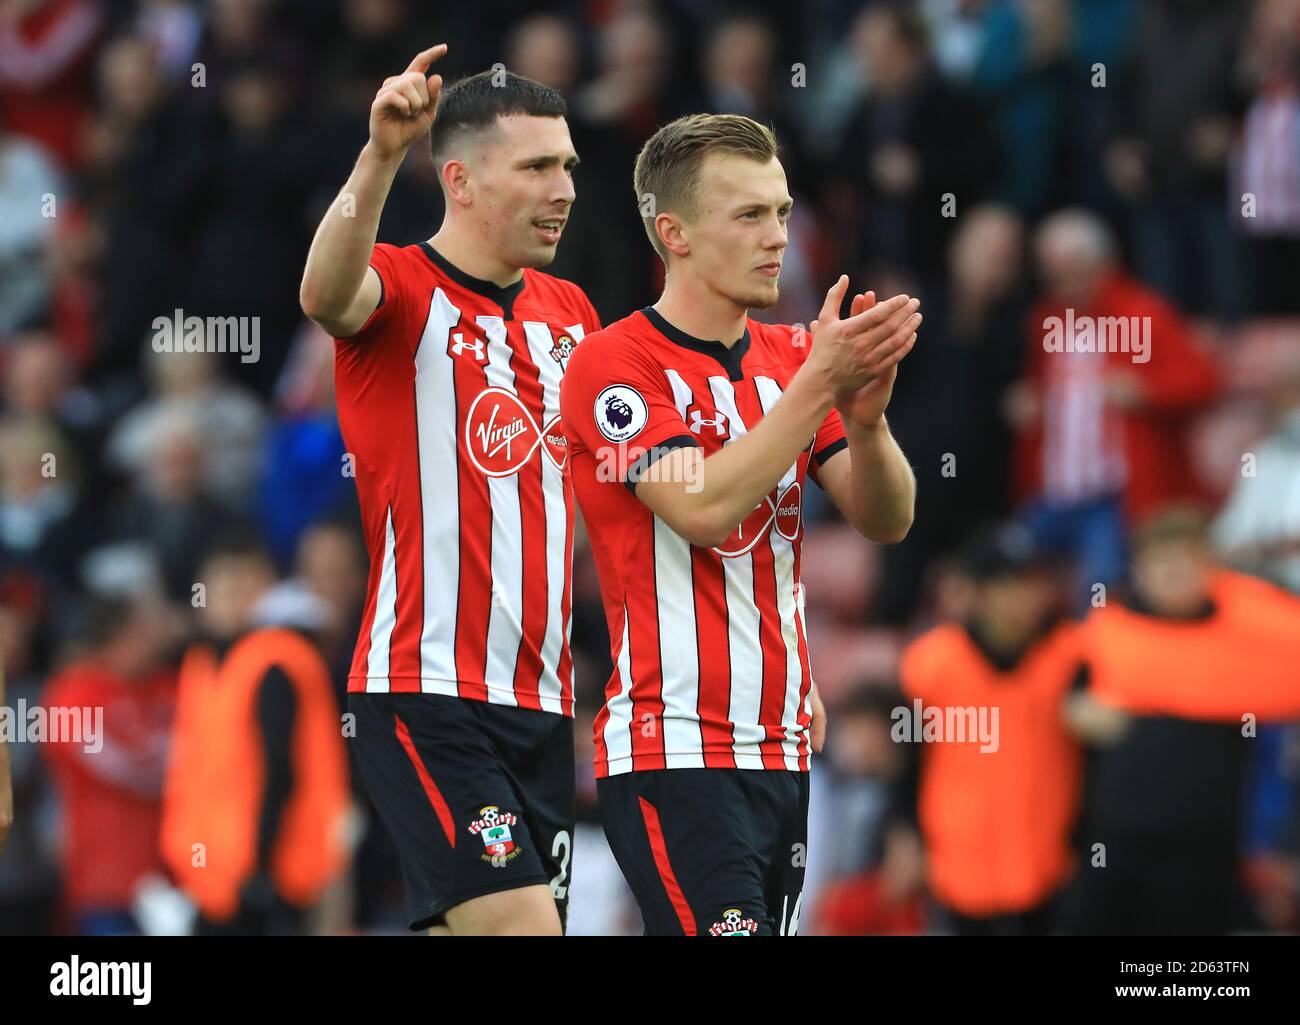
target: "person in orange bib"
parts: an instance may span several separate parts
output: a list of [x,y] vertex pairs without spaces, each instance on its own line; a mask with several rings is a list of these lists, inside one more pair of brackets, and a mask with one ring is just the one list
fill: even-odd
[[1077,808],[1080,773],[1080,748],[1065,729],[1060,712],[1078,665],[1075,625],[1058,619],[1058,594],[1026,527],[1008,524],[976,535],[965,556],[964,574],[971,580],[970,611],[965,622],[940,625],[918,638],[904,652],[900,668],[902,687],[913,706],[896,711],[895,740],[922,740],[918,817],[925,849],[928,885],[939,910],[938,927],[962,935],[1037,935],[1053,930],[1057,895],[1072,870],[1071,835]]
[[1090,614],[1080,633],[1086,662],[1067,710],[1071,726],[1090,746],[1082,832],[1083,860],[1069,914],[1071,931],[1093,934],[1217,935],[1254,924],[1239,886],[1246,781],[1254,760],[1258,725],[1300,719],[1300,600],[1263,581],[1216,567],[1204,539],[1204,519],[1192,509],[1172,509],[1151,520],[1136,536],[1131,592],[1122,602],[1111,599]]
[[198,934],[290,934],[302,932],[306,911],[347,867],[343,833],[349,798],[347,762],[337,704],[323,657],[304,633],[283,626],[261,626],[276,595],[274,570],[267,552],[256,539],[240,533],[218,541],[200,567],[199,581],[207,591],[199,611],[202,637],[187,652],[182,663],[172,755],[165,784],[162,832],[162,853],[179,884],[198,907]]

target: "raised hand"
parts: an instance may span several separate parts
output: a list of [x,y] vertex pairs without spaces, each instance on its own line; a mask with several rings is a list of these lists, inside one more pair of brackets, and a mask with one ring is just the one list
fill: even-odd
[[916,311],[920,301],[904,295],[895,296],[879,304],[873,291],[853,297],[849,318],[840,319],[839,308],[848,286],[848,278],[843,274],[828,292],[822,310],[812,324],[813,350],[807,363],[822,375],[836,396],[838,405],[883,375],[888,375],[892,384],[892,369],[906,354],[914,343],[921,316]]
[[412,143],[428,134],[435,119],[442,79],[440,75],[427,76],[430,65],[446,53],[447,44],[438,44],[416,55],[404,73],[385,80],[372,103],[369,122],[371,147],[382,157],[401,157]]
[[[872,379],[860,388],[837,396],[836,405],[847,425],[870,427],[879,423],[892,396],[892,390],[897,374],[898,364],[912,348],[922,316],[918,311],[905,320],[903,332],[908,336],[900,344],[886,352],[879,352],[879,360],[884,369],[878,370]],[[851,316],[855,316],[875,306],[874,292],[856,295],[851,304]]]

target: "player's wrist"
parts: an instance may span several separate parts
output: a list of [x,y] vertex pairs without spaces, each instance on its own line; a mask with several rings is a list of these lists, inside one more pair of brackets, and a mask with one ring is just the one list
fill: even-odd
[[836,402],[836,391],[828,368],[810,360],[794,375],[787,393],[794,392],[816,406],[824,416]]
[[361,160],[395,173],[404,160],[410,144],[391,150],[380,144],[371,137],[362,149]]
[[880,434],[888,432],[888,425],[883,412],[873,418],[866,420],[846,414],[839,406],[841,417],[847,435],[849,435],[851,440],[856,437],[866,440],[877,438]]

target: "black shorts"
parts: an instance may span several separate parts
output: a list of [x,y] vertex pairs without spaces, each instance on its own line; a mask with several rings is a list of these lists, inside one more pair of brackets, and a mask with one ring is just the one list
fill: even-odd
[[809,785],[807,772],[702,768],[628,772],[597,781],[600,810],[608,841],[638,903],[648,935],[795,935],[806,864]]
[[573,720],[556,714],[441,695],[421,694],[349,693],[348,708],[355,716],[356,735],[350,742],[365,789],[396,846],[401,864],[411,930],[420,930],[441,922],[447,910],[478,896],[540,883],[550,885],[563,924],[567,917],[569,873],[575,817],[575,765]]

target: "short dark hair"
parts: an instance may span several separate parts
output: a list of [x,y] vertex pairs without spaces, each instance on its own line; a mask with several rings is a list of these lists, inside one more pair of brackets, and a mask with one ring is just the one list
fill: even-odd
[[442,91],[438,104],[436,119],[430,133],[430,150],[435,163],[447,155],[450,145],[468,135],[493,126],[499,117],[510,116],[564,117],[567,112],[566,102],[559,93],[537,81],[498,68],[486,71],[461,79]]
[[[732,114],[695,114],[681,117],[659,128],[643,145],[636,159],[634,171],[634,187],[644,227],[653,247],[666,264],[668,254],[658,236],[655,223],[658,212],[671,211],[692,219],[696,215],[700,175],[705,158],[711,154],[739,155],[765,164],[778,155],[778,144],[771,129],[745,116]],[[648,211],[644,199],[652,196]]]

